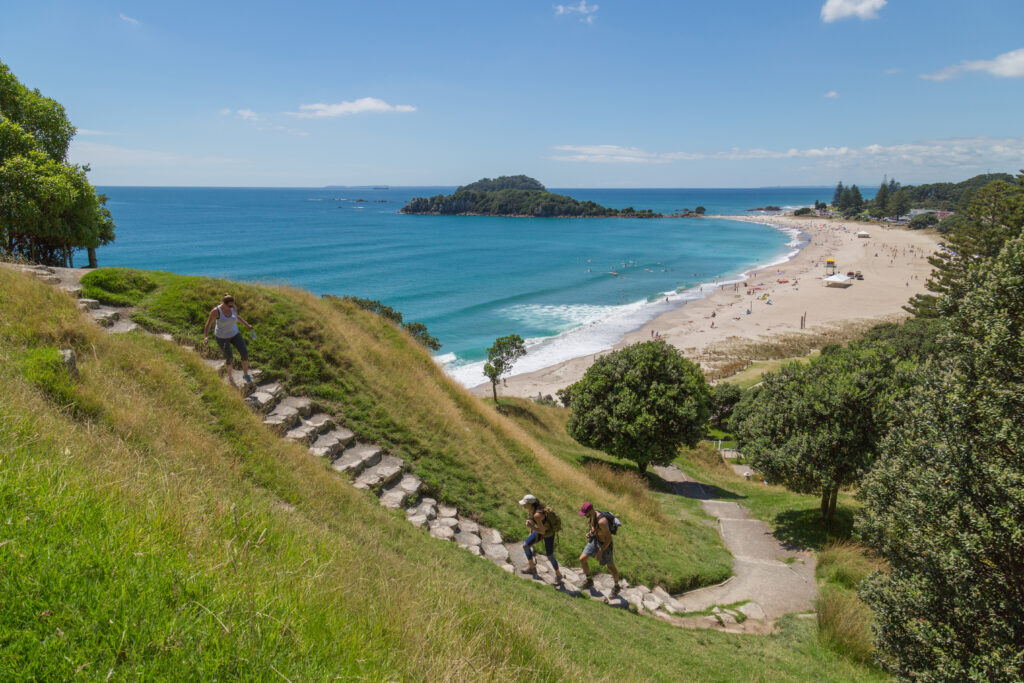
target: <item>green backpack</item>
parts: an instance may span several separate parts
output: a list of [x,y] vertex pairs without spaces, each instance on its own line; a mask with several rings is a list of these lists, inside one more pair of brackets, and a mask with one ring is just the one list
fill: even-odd
[[541,510],[545,516],[545,524],[547,528],[547,532],[546,536],[551,536],[561,531],[562,527],[561,521],[557,513],[550,506],[545,504],[541,508]]

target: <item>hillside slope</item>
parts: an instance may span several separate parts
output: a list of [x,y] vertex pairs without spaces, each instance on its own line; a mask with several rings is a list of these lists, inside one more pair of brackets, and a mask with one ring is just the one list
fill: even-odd
[[[857,679],[873,676],[818,647],[811,623],[790,620],[775,636],[754,638],[685,630],[530,585],[411,526],[363,492],[352,489],[299,446],[280,441],[196,355],[160,339],[138,334],[108,336],[91,324],[65,295],[15,273],[0,270],[0,505],[0,679],[210,680],[214,679],[321,680],[336,677],[375,680],[609,680],[758,680]],[[541,461],[546,455],[450,383],[417,387],[424,395],[461,399],[449,435],[472,423],[474,444],[511,443]],[[354,311],[334,323],[350,341],[374,337],[381,363],[387,361],[389,344],[401,350],[408,340]],[[548,454],[534,471],[602,493],[582,472]],[[71,347],[78,353],[80,377],[72,383],[55,369],[55,349]],[[308,306],[331,320],[323,303],[309,296]],[[366,349],[347,357],[355,368]],[[615,656],[597,657],[612,642]]]

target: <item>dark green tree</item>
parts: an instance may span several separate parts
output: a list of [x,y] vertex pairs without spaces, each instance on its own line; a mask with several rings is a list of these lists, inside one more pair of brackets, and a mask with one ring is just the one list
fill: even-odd
[[967,288],[942,337],[943,360],[926,365],[922,382],[894,411],[900,417],[882,447],[883,456],[858,493],[864,505],[856,518],[856,534],[888,561],[892,571],[869,576],[859,591],[875,613],[875,642],[882,664],[903,681],[1024,681],[1024,421],[1024,257],[1024,237],[1010,240],[997,258],[969,270]]
[[488,358],[483,369],[483,373],[491,381],[494,401],[498,401],[496,390],[497,385],[503,375],[507,374],[511,369],[515,361],[527,353],[523,339],[519,335],[513,334],[503,337],[497,338],[492,346],[487,350]]
[[834,192],[832,200],[832,206],[839,208],[841,199],[843,193],[845,189],[841,180],[837,185]]
[[946,247],[928,259],[934,268],[932,275],[926,284],[929,294],[917,294],[905,308],[916,316],[933,317],[952,314],[965,293],[968,269],[996,256],[1007,241],[1021,234],[1024,229],[1024,171],[1012,183],[996,180],[975,193],[962,219],[954,223],[954,230],[947,236]]
[[743,392],[739,385],[733,383],[723,382],[711,387],[711,416],[710,421],[713,426],[719,427],[724,425],[730,418],[737,403],[741,400]]
[[586,372],[581,380],[559,392],[559,397],[571,409],[566,431],[580,443],[635,462],[642,474],[650,464],[667,464],[675,457],[681,444],[694,445],[705,435],[711,400],[709,388],[699,367],[682,356],[676,348],[658,340],[631,345],[600,357]]
[[838,347],[813,359],[808,363],[795,362],[784,365],[778,372],[766,374],[757,392],[749,392],[737,405],[729,424],[745,457],[770,480],[781,483],[793,491],[821,495],[821,516],[826,525],[831,525],[839,488],[857,483],[869,470],[879,451],[879,443],[885,432],[890,402],[900,385],[893,356],[884,345],[854,344],[848,347]]
[[856,184],[855,184],[850,187],[850,199],[848,211],[849,211],[850,215],[855,215],[860,213],[864,208],[864,200],[861,192]]
[[905,190],[901,189],[894,193],[889,201],[888,214],[899,220],[900,217],[909,213],[911,206],[911,200],[908,194]]
[[873,215],[884,216],[888,215],[890,191],[889,190],[889,184],[884,178],[873,201]]

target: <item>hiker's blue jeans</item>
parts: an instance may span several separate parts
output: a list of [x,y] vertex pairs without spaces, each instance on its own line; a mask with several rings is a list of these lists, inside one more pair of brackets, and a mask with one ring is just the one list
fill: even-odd
[[524,552],[528,560],[533,560],[533,546],[539,540],[543,540],[546,556],[549,560],[553,568],[557,571],[559,567],[558,563],[554,555],[554,538],[553,536],[542,539],[536,531],[533,531],[528,537],[523,544]]

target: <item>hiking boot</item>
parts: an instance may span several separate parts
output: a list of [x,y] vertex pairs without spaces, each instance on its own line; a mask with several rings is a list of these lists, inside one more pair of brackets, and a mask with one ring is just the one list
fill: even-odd
[[613,587],[611,591],[611,597],[615,597],[619,595],[620,591],[620,586],[616,583]]
[[246,382],[250,383],[253,381],[251,375],[247,374],[249,373],[245,373],[242,375],[242,379]]
[[582,588],[586,589],[593,588],[594,584],[593,579],[591,576],[587,576],[582,586]]

